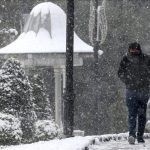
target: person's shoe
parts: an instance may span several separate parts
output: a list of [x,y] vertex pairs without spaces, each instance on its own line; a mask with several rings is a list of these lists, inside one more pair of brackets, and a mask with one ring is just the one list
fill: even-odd
[[129,136],[128,140],[129,144],[135,144],[135,137],[133,136]]
[[139,143],[145,143],[144,139],[142,138],[144,137],[137,137],[138,144]]

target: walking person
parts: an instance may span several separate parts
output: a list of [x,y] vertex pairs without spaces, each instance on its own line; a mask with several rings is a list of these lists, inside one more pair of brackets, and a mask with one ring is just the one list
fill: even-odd
[[[149,97],[150,74],[150,57],[142,52],[140,44],[136,42],[129,44],[129,48],[127,54],[122,58],[118,72],[118,76],[125,85],[126,87],[126,102],[128,110],[128,120],[129,136],[128,140],[129,144],[135,144],[135,139],[137,138],[138,143],[145,143],[143,136],[145,128],[146,122],[146,114],[147,104]],[[137,135],[136,132],[136,125],[137,127]]]

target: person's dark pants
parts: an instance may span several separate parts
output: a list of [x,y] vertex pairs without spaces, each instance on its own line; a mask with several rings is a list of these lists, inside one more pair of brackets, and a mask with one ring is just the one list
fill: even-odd
[[137,121],[137,136],[143,136],[145,128],[146,122],[146,114],[147,104],[149,97],[149,90],[147,89],[143,89],[133,90],[127,89],[126,92],[126,101],[128,109],[128,124],[129,132],[129,136],[133,136],[136,137],[136,119]]

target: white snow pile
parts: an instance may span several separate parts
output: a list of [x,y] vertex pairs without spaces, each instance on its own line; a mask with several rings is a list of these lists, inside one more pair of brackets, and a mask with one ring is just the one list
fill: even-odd
[[21,124],[18,118],[17,118],[12,115],[8,114],[0,113],[0,143],[1,145],[5,145],[5,144],[9,145],[9,143],[19,144],[21,140],[22,135]]
[[59,132],[58,127],[54,121],[50,120],[37,120],[39,121],[35,122],[35,137],[36,141],[42,140],[46,140],[55,139],[53,138],[58,137]]

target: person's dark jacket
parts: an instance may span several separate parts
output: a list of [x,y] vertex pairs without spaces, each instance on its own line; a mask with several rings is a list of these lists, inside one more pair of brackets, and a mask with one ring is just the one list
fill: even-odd
[[142,53],[139,55],[134,56],[129,53],[127,53],[123,58],[120,64],[120,66],[118,72],[118,76],[121,80],[124,84],[125,83],[127,89],[134,89],[145,88],[149,88],[150,82],[150,57],[147,55]]

